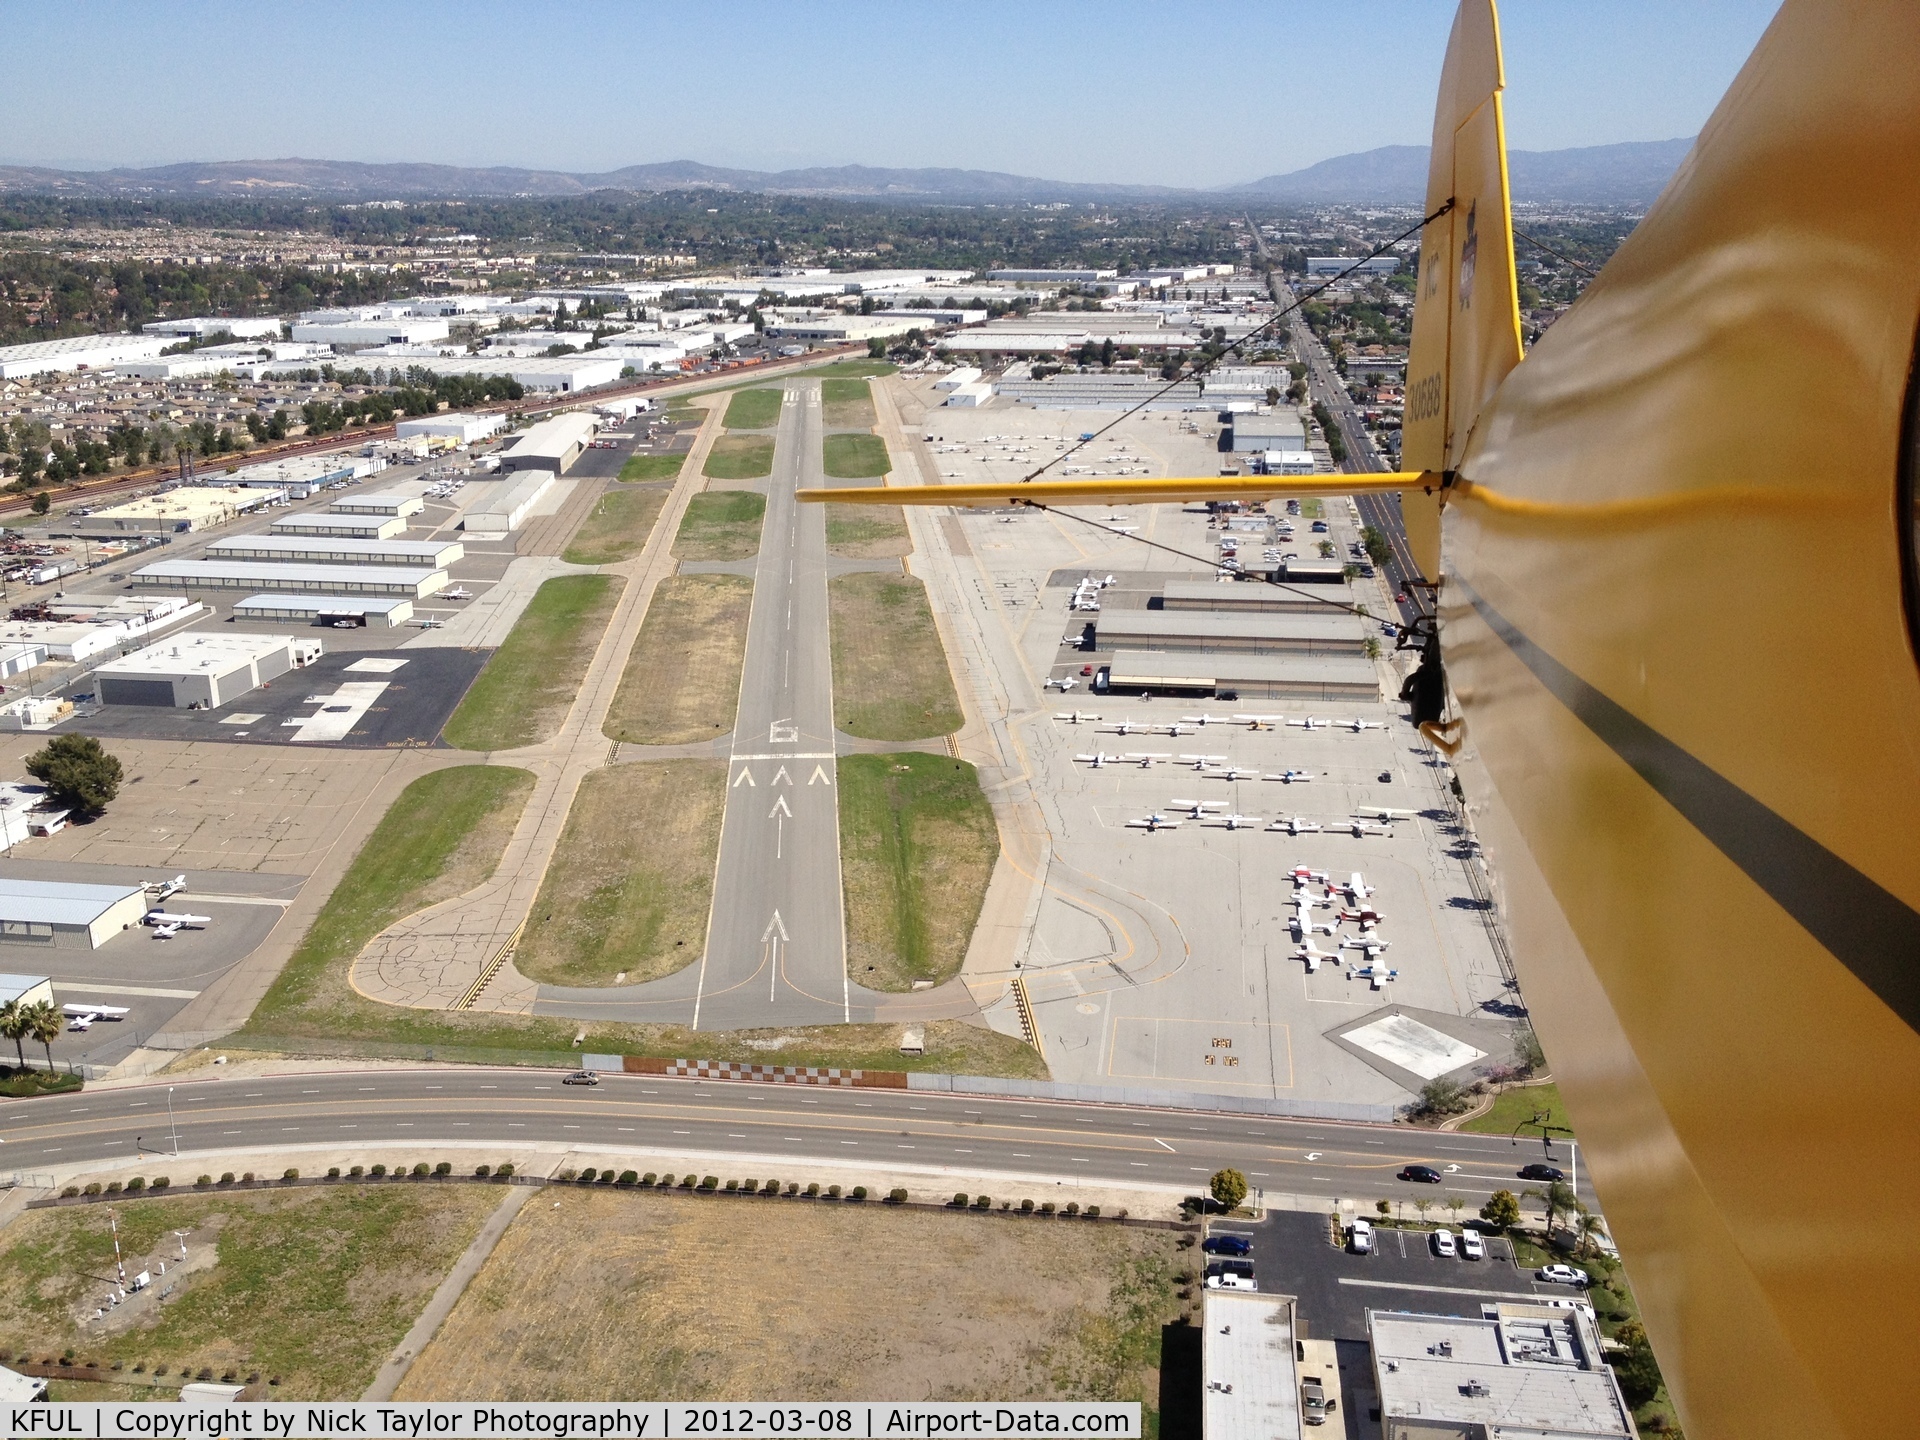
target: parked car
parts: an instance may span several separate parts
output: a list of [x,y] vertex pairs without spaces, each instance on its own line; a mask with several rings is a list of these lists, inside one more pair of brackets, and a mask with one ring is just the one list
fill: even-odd
[[1463,1257],[1469,1260],[1483,1260],[1487,1254],[1483,1237],[1477,1232],[1468,1229],[1460,1235],[1460,1246]]
[[586,1070],[581,1070],[563,1077],[562,1084],[596,1086],[600,1083],[598,1075],[594,1072]]
[[1204,1241],[1202,1247],[1205,1252],[1211,1254],[1235,1256],[1245,1256],[1250,1254],[1253,1248],[1250,1240],[1244,1236],[1236,1234],[1221,1234],[1210,1236]]
[[1423,1164],[1409,1164],[1400,1171],[1397,1178],[1403,1181],[1437,1184],[1442,1183],[1442,1176],[1436,1168]]
[[1256,1282],[1249,1276],[1223,1274],[1208,1276],[1205,1281],[1205,1288],[1254,1292],[1258,1290]]
[[1372,1227],[1369,1221],[1356,1220],[1349,1229],[1349,1246],[1354,1254],[1369,1254],[1372,1248]]
[[1537,1162],[1526,1165],[1517,1172],[1519,1178],[1527,1180],[1554,1182],[1562,1182],[1567,1178],[1565,1172],[1554,1166]]
[[1446,1228],[1441,1228],[1432,1233],[1430,1244],[1434,1254],[1444,1258],[1454,1258],[1457,1254],[1456,1240],[1454,1234]]
[[1576,1267],[1563,1264],[1551,1264],[1536,1270],[1536,1279],[1544,1282],[1586,1287],[1589,1283],[1589,1278],[1586,1272]]

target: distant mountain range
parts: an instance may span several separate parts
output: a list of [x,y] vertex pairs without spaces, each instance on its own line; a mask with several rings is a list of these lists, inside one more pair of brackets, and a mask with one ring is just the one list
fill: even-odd
[[[630,166],[608,172],[584,173],[503,167],[471,168],[424,164],[381,164],[299,159],[185,163],[151,168],[84,171],[0,165],[0,190],[92,197],[143,198],[194,196],[343,200],[586,195],[598,191],[660,192],[696,190],[783,194],[854,200],[951,201],[1094,201],[1206,200],[1228,195],[1302,204],[1419,203],[1425,191],[1427,147],[1391,146],[1323,161],[1305,169],[1215,190],[1063,182],[989,171],[931,168],[819,167],[771,172],[714,167],[687,160]],[[1604,204],[1643,203],[1655,197],[1692,144],[1690,139],[1538,152],[1510,152],[1515,198]]]
[[[1509,151],[1510,184],[1516,201],[1630,204],[1651,202],[1664,187],[1695,142],[1688,138],[1654,142],[1633,142],[1550,151]],[[1271,176],[1232,188],[1233,192],[1272,201],[1308,204],[1422,203],[1425,195],[1429,161],[1428,146],[1391,146],[1329,159],[1301,170]]]

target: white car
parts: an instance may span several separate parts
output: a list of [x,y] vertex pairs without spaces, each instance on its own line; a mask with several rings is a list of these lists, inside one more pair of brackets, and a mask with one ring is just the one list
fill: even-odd
[[1544,1282],[1586,1287],[1589,1283],[1589,1277],[1584,1270],[1564,1264],[1551,1264],[1536,1270],[1536,1279]]
[[1477,1261],[1485,1258],[1486,1250],[1483,1238],[1478,1232],[1469,1230],[1463,1232],[1460,1238],[1461,1251],[1464,1258]]
[[1206,1276],[1205,1288],[1257,1292],[1257,1284],[1251,1277],[1237,1274],[1225,1273]]
[[1349,1241],[1352,1252],[1356,1254],[1369,1254],[1372,1249],[1372,1226],[1367,1220],[1356,1220],[1349,1229]]
[[1441,1228],[1432,1233],[1431,1247],[1435,1255],[1445,1258],[1454,1258],[1457,1253],[1455,1236],[1449,1229]]

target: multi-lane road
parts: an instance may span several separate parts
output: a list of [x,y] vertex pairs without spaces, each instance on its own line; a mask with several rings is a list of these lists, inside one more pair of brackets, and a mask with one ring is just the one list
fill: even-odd
[[[595,1088],[564,1086],[558,1072],[519,1069],[415,1068],[226,1078],[94,1090],[0,1106],[0,1165],[28,1175],[173,1158],[177,1139],[176,1184],[198,1163],[214,1171],[219,1154],[292,1146],[350,1150],[372,1161],[435,1159],[434,1146],[571,1147],[585,1164],[639,1151],[778,1167],[779,1178],[806,1181],[808,1164],[1110,1186],[1201,1186],[1217,1168],[1236,1166],[1266,1191],[1359,1200],[1461,1197],[1476,1209],[1495,1188],[1522,1189],[1517,1169],[1544,1156],[1539,1140],[1207,1112],[1000,1099],[930,1092],[791,1086],[611,1075]],[[1395,1173],[1408,1162],[1429,1163],[1447,1173],[1440,1186],[1398,1181]],[[1553,1164],[1568,1167],[1568,1145],[1553,1146]]]

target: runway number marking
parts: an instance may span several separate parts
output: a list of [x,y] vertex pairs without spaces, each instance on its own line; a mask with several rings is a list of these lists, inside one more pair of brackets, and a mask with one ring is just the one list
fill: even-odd
[[774,721],[770,726],[768,744],[782,744],[797,743],[799,739],[799,729],[788,722],[791,717]]

